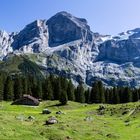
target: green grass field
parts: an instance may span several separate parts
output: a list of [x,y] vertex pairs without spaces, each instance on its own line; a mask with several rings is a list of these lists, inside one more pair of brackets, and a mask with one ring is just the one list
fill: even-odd
[[[58,140],[140,140],[140,112],[139,114],[140,107],[140,102],[134,103],[115,105],[105,105],[105,109],[101,112],[98,111],[99,105],[89,105],[72,102],[68,102],[68,105],[64,106],[54,106],[59,102],[55,101],[49,101],[41,103],[39,107],[34,107],[22,106],[10,105],[10,102],[0,102],[0,140]],[[49,116],[56,116],[59,122],[57,124],[49,125],[45,125],[45,121],[47,120]],[[41,114],[44,108],[47,108],[53,112],[48,115]],[[36,117],[32,122],[27,119],[30,115]],[[58,111],[60,110],[65,113],[57,116],[55,111]],[[90,119],[84,119],[90,116]]]

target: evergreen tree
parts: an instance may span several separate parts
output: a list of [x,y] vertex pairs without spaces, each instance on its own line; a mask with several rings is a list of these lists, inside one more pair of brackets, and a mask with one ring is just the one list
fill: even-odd
[[4,100],[9,101],[14,99],[14,93],[13,82],[10,76],[8,76],[5,82],[4,89]]
[[109,102],[107,103],[112,104],[113,104],[113,98],[114,98],[113,94],[113,90],[114,89],[110,88],[109,93]]
[[92,86],[91,92],[91,96],[90,94],[91,98],[90,96],[91,103],[100,103],[101,102],[100,99],[100,95],[99,91],[98,82],[95,81]]
[[101,103],[105,103],[105,93],[103,85],[101,81],[98,81],[98,85],[100,97],[100,101]]
[[132,102],[133,98],[131,90],[129,87],[125,87],[124,94],[125,101],[124,99],[125,103],[130,102]]
[[39,80],[38,80],[36,88],[36,95],[35,96],[36,98],[40,98],[41,100],[42,96],[42,91],[43,93],[42,88],[42,82]]
[[61,85],[62,90],[65,90],[67,93],[68,84],[68,80],[66,78],[62,77],[60,77]]
[[29,94],[28,87],[30,83],[28,81],[27,75],[26,77],[24,77],[22,81],[24,82],[22,82],[23,84],[23,96],[25,94]]
[[68,101],[68,99],[67,94],[65,90],[62,90],[60,97],[60,99],[59,100],[62,105],[66,105]]
[[140,100],[140,87],[138,90],[138,96]]
[[28,88],[28,93],[29,95],[33,95],[32,90],[32,88],[34,84],[33,85],[34,81],[33,83],[33,77],[29,75],[27,78]]
[[92,103],[90,102],[90,98],[91,96],[90,97],[91,92],[90,94],[90,89],[88,88],[85,92],[85,102],[88,103]]
[[22,81],[21,76],[20,78],[17,74],[16,77],[14,81],[14,98],[15,100],[21,98],[22,97],[23,89],[22,85]]
[[71,80],[69,80],[67,90],[68,100],[74,101],[75,99],[74,91],[74,87]]
[[2,75],[0,75],[0,101],[4,100],[3,99],[4,93],[4,80]]
[[50,81],[48,81],[47,88],[47,99],[50,100],[54,100],[53,90],[52,85]]
[[139,100],[139,94],[137,89],[134,89],[133,92],[133,102],[135,102]]
[[29,95],[33,95],[32,92],[31,88],[31,84],[29,80],[28,83],[28,89],[27,90]]
[[54,97],[55,100],[59,100],[62,89],[61,86],[61,81],[59,77],[58,76],[55,80],[53,87],[53,91]]
[[30,78],[30,85],[29,89],[30,87],[29,91],[31,89],[32,96],[37,97],[38,93],[37,92],[37,80],[35,76],[34,76]]
[[123,87],[119,87],[119,93],[120,99],[120,103],[125,103],[126,98],[125,100],[125,93],[124,95],[125,88]]
[[48,99],[49,100],[53,100],[54,98],[53,94],[53,90],[51,82],[49,78],[46,78],[44,88],[44,92],[43,97],[46,101]]
[[77,96],[76,94],[77,98],[77,102],[84,103],[85,103],[85,93],[84,88],[82,83],[80,83],[77,88],[77,94],[76,92]]
[[107,88],[105,91],[105,99],[106,103],[109,103],[110,101],[109,102],[110,98],[110,89]]
[[128,102],[132,102],[133,100],[133,95],[131,89],[129,89],[128,92]]
[[118,91],[116,87],[114,87],[113,90],[113,103],[115,104],[119,104],[120,103],[120,99]]

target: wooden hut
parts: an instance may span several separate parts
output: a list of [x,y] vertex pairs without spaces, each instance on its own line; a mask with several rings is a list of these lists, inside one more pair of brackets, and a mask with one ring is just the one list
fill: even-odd
[[23,105],[34,106],[38,106],[39,104],[39,100],[34,97],[33,97],[30,95],[24,95],[19,99],[15,100],[12,104],[13,105]]

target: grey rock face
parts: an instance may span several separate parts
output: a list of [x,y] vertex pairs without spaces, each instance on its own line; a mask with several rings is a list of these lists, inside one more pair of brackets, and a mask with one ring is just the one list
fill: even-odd
[[129,39],[131,40],[123,40],[118,42],[118,41],[111,40],[104,43],[100,45],[99,49],[100,53],[99,52],[98,60],[107,60],[114,61],[120,63],[135,61],[135,58],[140,56],[140,40],[136,41]]
[[[98,58],[98,60],[108,60],[120,63],[130,62],[134,62],[139,60],[140,52],[140,30],[136,29],[135,30],[129,31],[127,31],[129,32],[127,33],[132,32],[132,35],[130,35],[126,38],[128,39],[121,38],[121,36],[117,39],[115,39],[109,40],[103,43],[99,46],[99,50],[100,52]],[[123,33],[122,36],[124,36]],[[126,34],[125,36],[127,36]]]
[[48,47],[48,29],[46,25],[46,21],[44,20],[37,20],[32,23],[28,25],[15,36],[14,37],[14,43],[13,41],[12,45],[15,51],[16,50],[22,50],[24,52],[40,52],[44,46],[47,47]]
[[66,12],[60,12],[48,20],[47,22],[49,33],[49,46],[52,47],[60,45],[73,41],[80,39],[84,40],[85,41],[92,40],[92,34],[88,25],[87,26],[87,21],[84,19],[77,18]]
[[0,60],[1,60],[9,53],[13,51],[13,50],[11,46],[12,40],[13,42],[12,35],[10,35],[6,32],[4,31],[0,31]]

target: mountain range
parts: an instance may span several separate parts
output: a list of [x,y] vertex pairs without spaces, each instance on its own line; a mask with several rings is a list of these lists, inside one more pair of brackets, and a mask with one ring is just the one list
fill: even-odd
[[[19,32],[8,33],[4,31],[0,31],[0,68],[6,71],[7,69],[13,73],[15,72],[12,65],[14,65],[16,61],[20,61],[22,57],[30,62],[35,63],[35,67],[38,67],[40,71],[44,76],[50,73],[66,77],[72,79],[75,84],[79,82],[83,82],[87,85],[91,86],[94,81],[99,80],[103,81],[104,85],[109,86],[114,86],[118,85],[125,86],[138,87],[140,84],[140,28],[123,32],[115,36],[107,35],[103,35],[99,33],[91,31],[86,19],[76,17],[64,11],[58,13],[49,19],[47,20],[37,20],[27,25],[24,29]],[[17,67],[19,68],[20,63],[16,63]],[[10,67],[7,66],[10,65]]]

